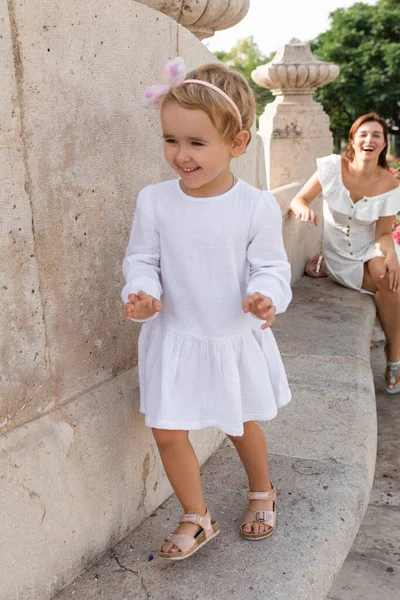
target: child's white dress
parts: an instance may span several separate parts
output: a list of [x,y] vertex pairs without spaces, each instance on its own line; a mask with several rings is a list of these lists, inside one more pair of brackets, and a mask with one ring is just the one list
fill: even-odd
[[177,179],[144,188],[139,195],[130,239],[123,267],[126,284],[121,294],[124,302],[128,302],[128,295],[143,290],[163,302],[163,310],[143,324],[139,341],[140,411],[145,413],[147,426],[164,429],[191,430],[214,426],[231,435],[243,435],[243,422],[251,420],[268,420],[275,417],[278,409],[290,401],[291,395],[278,348],[271,330],[261,330],[262,321],[242,311],[242,301],[246,295],[259,292],[271,298],[279,313],[285,311],[291,299],[290,268],[283,245],[281,211],[273,196],[267,192],[262,192],[240,180],[227,193],[211,198],[196,198],[186,195],[181,189]]
[[[375,233],[376,223],[380,217],[395,215],[400,211],[400,187],[391,191],[372,197],[365,197],[355,203],[351,199],[349,191],[344,185],[342,177],[342,165],[340,156],[335,154],[317,159],[318,173],[324,196],[324,220],[323,253],[327,268],[332,278],[340,284],[367,294],[371,293],[361,288],[364,272],[364,263],[378,256],[383,256],[382,252],[375,247]],[[396,251],[400,258],[400,246],[395,244]]]

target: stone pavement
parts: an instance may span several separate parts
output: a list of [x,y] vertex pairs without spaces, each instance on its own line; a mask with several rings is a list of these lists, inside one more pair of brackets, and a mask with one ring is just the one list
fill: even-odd
[[344,564],[328,597],[329,600],[386,600],[400,598],[400,395],[389,396],[385,391],[383,374],[385,367],[383,342],[373,345],[371,353],[371,362],[375,384],[378,419],[378,446],[375,478],[369,506],[349,555]]
[[321,600],[325,598],[351,547],[368,504],[374,471],[376,450],[376,408],[370,362],[370,340],[376,312],[371,298],[338,286],[327,280],[311,280],[303,277],[294,289],[294,299],[287,313],[278,316],[274,331],[280,347],[293,393],[293,400],[273,421],[263,424],[269,445],[271,479],[278,491],[278,526],[276,534],[269,540],[253,543],[239,538],[238,529],[245,507],[246,477],[230,441],[225,442],[202,468],[204,489],[210,510],[221,526],[221,534],[197,554],[188,560],[168,565],[153,557],[165,535],[175,528],[181,510],[175,497],[170,498],[136,529],[58,595],[56,600],[198,600]]

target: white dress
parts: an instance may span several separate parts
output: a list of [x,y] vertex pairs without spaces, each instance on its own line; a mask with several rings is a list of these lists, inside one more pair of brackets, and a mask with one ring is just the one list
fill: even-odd
[[[324,196],[324,219],[323,252],[326,265],[330,275],[333,279],[342,285],[369,294],[370,292],[361,288],[364,272],[364,263],[378,256],[383,256],[382,252],[375,247],[375,233],[376,223],[380,217],[395,215],[400,211],[400,187],[388,192],[372,197],[366,196],[355,203],[351,199],[350,193],[343,183],[341,156],[333,154],[322,158],[317,159],[318,173]],[[400,254],[400,246],[395,244],[397,253]]]
[[153,428],[191,430],[214,426],[231,435],[243,435],[243,422],[251,420],[268,420],[275,417],[278,409],[290,401],[291,395],[278,348],[271,329],[261,330],[262,322],[253,315],[243,313],[241,303],[246,294],[259,292],[271,298],[279,313],[285,311],[291,299],[290,270],[282,240],[282,221],[280,208],[271,193],[260,191],[240,180],[227,193],[211,198],[193,198],[182,191],[177,179],[144,188],[139,195],[130,239],[123,265],[126,284],[121,295],[124,303],[128,301],[128,294],[143,290],[162,301],[163,310],[143,324],[139,340],[140,411],[146,414],[146,424]]

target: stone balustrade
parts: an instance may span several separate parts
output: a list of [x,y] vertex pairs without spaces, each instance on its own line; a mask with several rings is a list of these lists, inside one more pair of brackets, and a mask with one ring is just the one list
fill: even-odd
[[259,121],[259,133],[263,139],[266,158],[268,184],[270,189],[307,179],[316,169],[316,157],[330,154],[333,149],[333,141],[329,126],[329,117],[325,113],[320,103],[313,100],[312,96],[317,88],[334,80],[339,73],[339,67],[331,63],[325,63],[314,57],[308,44],[294,38],[279,49],[272,61],[255,69],[251,75],[257,85],[271,90],[276,97],[274,102],[267,105]]

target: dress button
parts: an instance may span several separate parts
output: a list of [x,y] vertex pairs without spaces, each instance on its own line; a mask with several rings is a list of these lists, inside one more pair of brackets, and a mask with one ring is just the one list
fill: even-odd
[[352,218],[353,217],[349,216],[349,220],[352,220]]
[[348,243],[348,246],[351,247],[351,243]]
[[364,199],[364,202],[367,202],[367,199]]
[[353,252],[350,252],[350,255],[353,256]]

